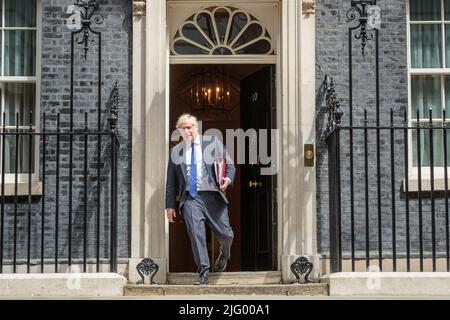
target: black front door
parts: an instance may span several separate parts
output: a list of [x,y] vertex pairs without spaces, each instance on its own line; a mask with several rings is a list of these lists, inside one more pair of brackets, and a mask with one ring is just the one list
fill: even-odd
[[[241,214],[242,270],[247,271],[277,270],[276,233],[276,175],[261,175],[261,169],[262,165],[259,157],[260,141],[255,144],[248,143],[250,138],[246,138],[246,163],[241,165]],[[273,153],[270,149],[270,129],[275,128],[274,77],[274,66],[266,66],[241,81],[241,125],[245,132],[254,129],[258,137],[261,129],[267,129],[268,135],[269,156]],[[254,154],[258,155],[255,160]]]

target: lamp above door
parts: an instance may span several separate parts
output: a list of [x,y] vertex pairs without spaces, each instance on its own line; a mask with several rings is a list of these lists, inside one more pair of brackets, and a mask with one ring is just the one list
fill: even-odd
[[177,92],[185,103],[189,105],[192,112],[207,111],[216,111],[226,113],[234,109],[240,103],[240,97],[239,82],[224,71],[218,68],[210,67],[211,68],[206,68],[199,72],[194,72],[189,75],[188,79],[185,80],[177,90]]

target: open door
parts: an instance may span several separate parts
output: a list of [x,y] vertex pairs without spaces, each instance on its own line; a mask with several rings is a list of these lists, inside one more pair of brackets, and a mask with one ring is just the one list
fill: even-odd
[[[261,175],[261,163],[259,157],[253,163],[249,163],[249,153],[252,148],[246,138],[246,163],[241,166],[241,211],[242,271],[268,271],[277,269],[276,210],[276,175]],[[276,111],[274,99],[274,91],[275,87],[274,80],[274,66],[266,66],[241,81],[241,125],[243,130],[255,129],[257,134],[262,129],[268,129],[268,137],[269,157],[272,153],[270,146],[270,129],[275,128],[275,119]],[[257,145],[258,151],[261,146]]]
[[[229,219],[235,235],[232,247],[231,257],[226,270],[234,272],[240,271],[277,270],[276,209],[276,176],[260,176],[261,165],[257,163],[249,165],[247,160],[245,164],[236,164],[236,174],[233,187],[227,192],[227,196],[230,201],[229,207]],[[194,110],[182,97],[180,88],[192,73],[207,71],[214,68],[209,65],[172,65],[170,77],[170,123],[173,130],[178,116],[186,112],[196,115],[202,122],[203,133],[212,128],[220,130],[225,138],[227,129],[268,129],[275,128],[274,77],[274,66],[250,64],[242,64],[230,65],[220,65],[224,72],[232,75],[238,83],[239,89],[234,93],[238,103],[232,110],[226,113],[215,113],[211,110]],[[175,223],[169,224],[169,272],[195,272],[196,268],[188,235],[183,217],[178,214]],[[207,228],[207,243],[212,269],[220,250],[220,245]]]

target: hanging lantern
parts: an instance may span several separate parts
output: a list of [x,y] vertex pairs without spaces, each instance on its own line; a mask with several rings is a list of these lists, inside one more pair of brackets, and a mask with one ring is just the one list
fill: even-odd
[[181,86],[178,91],[181,96],[182,100],[189,104],[192,111],[214,110],[217,111],[229,112],[230,111],[239,104],[240,97],[239,82],[223,71],[215,69],[206,69],[200,72],[192,73],[188,78]]

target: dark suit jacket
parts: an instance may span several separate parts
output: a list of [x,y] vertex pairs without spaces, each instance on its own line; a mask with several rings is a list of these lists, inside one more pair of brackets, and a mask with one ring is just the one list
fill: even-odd
[[[183,205],[187,197],[186,185],[187,177],[187,168],[184,160],[185,142],[183,141],[170,150],[167,172],[166,191],[166,208],[176,208],[176,198],[177,190],[179,190],[180,202],[180,210]],[[200,136],[203,154],[203,159],[209,178],[213,179],[217,186],[214,165],[214,161],[222,158],[226,158],[226,177],[230,178],[232,184],[234,180],[235,172],[235,167],[233,162],[222,143],[215,136]],[[228,201],[224,193],[218,188],[221,195],[225,203],[228,204]]]

